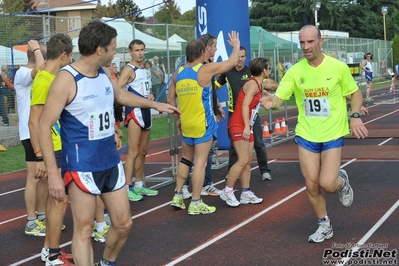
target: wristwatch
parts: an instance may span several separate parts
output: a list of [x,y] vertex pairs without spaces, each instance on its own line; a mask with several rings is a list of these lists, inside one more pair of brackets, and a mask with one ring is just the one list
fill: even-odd
[[360,114],[356,112],[355,112],[353,113],[352,113],[350,117],[353,118],[360,118]]

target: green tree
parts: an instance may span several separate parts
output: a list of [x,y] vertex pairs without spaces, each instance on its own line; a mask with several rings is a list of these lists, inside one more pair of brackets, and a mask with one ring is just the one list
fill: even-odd
[[393,62],[393,66],[395,66],[399,64],[399,35],[395,35],[395,37],[393,39],[392,46]]
[[155,17],[157,18],[158,22],[165,23],[171,23],[175,20],[179,20],[182,18],[182,14],[180,13],[180,9],[174,1],[167,1],[169,2],[165,2],[160,8],[159,11],[155,13]]
[[97,7],[94,13],[94,18],[100,18],[105,17],[116,18],[118,17],[123,18],[128,21],[132,21],[143,22],[144,18],[140,9],[132,0],[117,0],[115,4],[110,1],[105,5],[97,4]]
[[11,0],[4,0],[0,2],[0,7],[3,11],[3,12],[8,14],[12,14],[29,11],[36,10],[35,2],[32,0],[23,0],[19,1]]

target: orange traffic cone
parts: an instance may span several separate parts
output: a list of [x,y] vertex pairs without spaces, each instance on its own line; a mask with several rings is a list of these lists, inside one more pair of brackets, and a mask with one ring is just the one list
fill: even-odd
[[269,122],[265,121],[263,127],[263,133],[262,135],[264,139],[266,138],[270,138],[270,134],[269,130],[268,123]]
[[284,117],[282,118],[281,127],[281,132],[286,133],[287,132],[286,121]]
[[282,133],[280,125],[280,123],[279,119],[276,119],[274,131],[274,133],[278,134]]

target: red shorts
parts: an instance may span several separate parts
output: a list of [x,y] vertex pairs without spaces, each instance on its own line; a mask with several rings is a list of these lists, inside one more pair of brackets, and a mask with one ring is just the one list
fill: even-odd
[[[237,126],[232,126],[228,129],[230,137],[230,138],[232,142],[242,141],[243,140],[242,136],[243,134],[244,128]],[[254,136],[252,132],[250,135],[249,141],[247,142],[254,142]]]

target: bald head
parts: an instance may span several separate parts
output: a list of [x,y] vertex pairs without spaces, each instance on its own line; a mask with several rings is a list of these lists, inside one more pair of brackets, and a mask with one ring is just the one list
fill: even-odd
[[307,59],[309,63],[312,62],[311,64],[315,66],[321,63],[324,57],[322,50],[322,45],[324,40],[321,38],[321,34],[320,30],[316,27],[312,25],[306,25],[300,30],[299,34],[299,38],[301,49],[305,58]]

